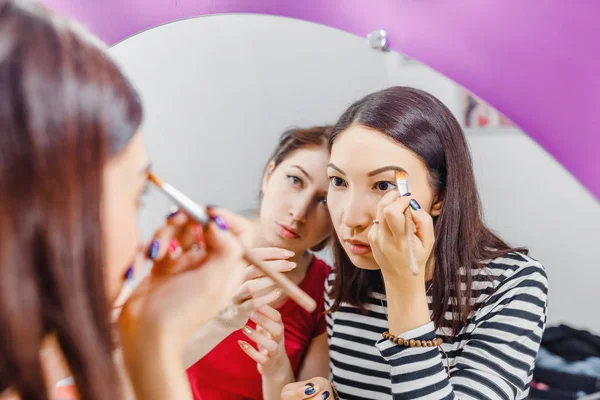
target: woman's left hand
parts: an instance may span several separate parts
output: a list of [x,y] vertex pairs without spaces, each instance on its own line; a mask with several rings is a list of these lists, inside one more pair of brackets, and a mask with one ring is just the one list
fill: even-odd
[[275,309],[268,305],[264,305],[253,312],[250,317],[252,321],[256,323],[256,329],[254,330],[247,326],[243,328],[243,333],[257,344],[258,350],[254,349],[251,345],[244,341],[239,342],[241,348],[247,355],[257,362],[257,367],[260,374],[267,377],[278,374],[289,375],[293,377],[293,373],[289,359],[287,355],[284,343],[284,328],[280,313]]
[[[423,209],[415,210],[410,207],[411,197],[400,197],[398,192],[394,190],[386,194],[379,203],[376,215],[378,223],[374,223],[369,232],[368,236],[375,260],[381,269],[386,284],[392,283],[394,287],[417,282],[424,283],[425,270],[434,245],[434,236],[433,221],[430,215]],[[412,272],[409,265],[408,244],[409,239],[413,245],[414,257],[419,271],[416,277]],[[407,235],[407,223],[414,223],[414,235]],[[409,208],[412,221],[407,221],[403,213]]]

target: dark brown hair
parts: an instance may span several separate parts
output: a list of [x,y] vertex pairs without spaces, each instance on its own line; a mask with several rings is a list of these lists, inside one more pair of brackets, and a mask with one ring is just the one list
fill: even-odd
[[116,66],[109,59],[102,45],[70,21],[51,14],[39,6],[25,1],[0,0],[0,390],[10,386],[24,399],[49,399],[40,361],[41,342],[47,334],[55,334],[75,380],[81,398],[94,400],[119,398],[117,377],[111,355],[113,348],[105,283],[104,252],[101,227],[101,200],[104,167],[108,160],[126,147],[141,123],[142,109],[137,95]]
[[[334,127],[329,142],[330,150],[338,136],[350,126],[355,124],[370,128],[390,137],[417,155],[428,169],[430,184],[438,200],[444,200],[440,214],[434,218],[435,240],[433,255],[435,262],[434,274],[431,290],[433,313],[432,318],[436,326],[446,326],[445,313],[452,312],[452,329],[456,334],[466,323],[473,306],[468,300],[472,293],[472,268],[482,268],[482,261],[502,256],[512,251],[520,251],[526,253],[526,249],[512,249],[484,225],[468,147],[460,125],[448,109],[434,96],[416,89],[405,87],[392,87],[369,95],[350,106],[343,114]],[[361,270],[353,265],[336,237],[334,243],[334,252],[336,259],[336,276],[331,295],[335,299],[331,311],[338,310],[342,302],[364,309],[369,295],[374,291],[384,292],[380,271]],[[465,284],[466,290],[459,290],[461,283]]]
[[[287,130],[282,134],[276,147],[270,157],[263,171],[263,176],[267,171],[270,163],[274,162],[274,169],[295,151],[307,147],[314,147],[327,146],[332,127],[330,126],[317,126],[308,128],[292,128]],[[313,251],[319,251],[323,249],[328,245],[330,238],[327,238],[312,248]],[[259,199],[262,200],[262,189],[259,194]]]

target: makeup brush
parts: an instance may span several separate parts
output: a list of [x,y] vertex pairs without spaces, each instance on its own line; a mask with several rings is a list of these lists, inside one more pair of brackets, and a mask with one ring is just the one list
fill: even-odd
[[[262,261],[255,258],[242,244],[244,259],[249,263],[255,266],[268,277],[281,287],[287,294],[287,295],[305,310],[312,313],[316,308],[316,301],[312,298],[285,276],[272,268],[267,264]],[[206,228],[211,220],[205,207],[199,205],[169,184],[163,181],[153,173],[149,172],[147,178],[175,203],[182,209],[188,213],[190,217]]]
[[[410,209],[408,208],[404,211],[404,215],[406,223],[407,242],[408,250],[409,266],[414,276],[420,272],[415,257],[413,237],[415,234],[415,228]],[[395,177],[396,183],[400,196],[404,196],[409,193],[407,176],[408,174],[404,171],[395,170]]]

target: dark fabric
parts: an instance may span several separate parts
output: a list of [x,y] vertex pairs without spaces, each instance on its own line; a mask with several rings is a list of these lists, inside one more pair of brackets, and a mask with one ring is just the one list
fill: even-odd
[[542,346],[557,355],[563,358],[567,361],[578,361],[583,360],[589,357],[600,357],[600,336],[594,335],[588,331],[576,329],[566,325],[558,325],[560,326],[546,328],[542,340]]
[[557,389],[551,388],[547,390],[539,390],[531,387],[530,393],[528,399],[531,400],[573,400],[579,397],[574,393],[569,392]]
[[537,382],[544,383],[552,388],[574,393],[580,391],[587,393],[594,393],[600,391],[600,379],[588,376],[577,375],[536,367],[534,370],[533,379]]

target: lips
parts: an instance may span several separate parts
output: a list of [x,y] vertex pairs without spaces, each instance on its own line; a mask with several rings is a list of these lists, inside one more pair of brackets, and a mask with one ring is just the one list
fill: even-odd
[[350,239],[345,239],[344,242],[349,251],[353,254],[359,256],[364,255],[370,252],[371,252],[371,248],[369,244],[361,241]]
[[300,237],[295,229],[281,224],[276,223],[277,230],[279,235],[286,239],[293,240],[291,239],[296,239],[300,238]]

